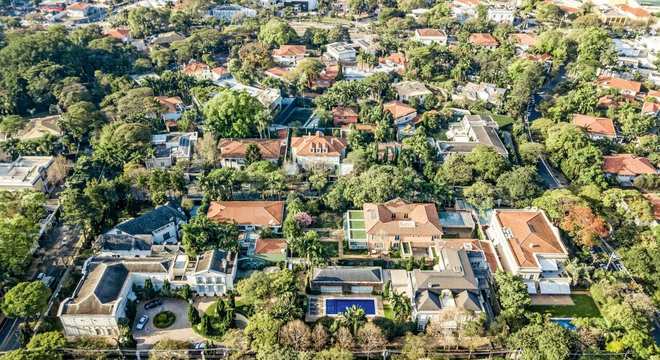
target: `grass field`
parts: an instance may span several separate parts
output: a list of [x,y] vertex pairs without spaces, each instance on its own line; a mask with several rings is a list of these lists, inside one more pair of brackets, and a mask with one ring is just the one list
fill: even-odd
[[578,318],[581,317],[601,317],[599,309],[591,297],[585,294],[575,294],[570,296],[575,304],[571,306],[559,306],[555,305],[551,306],[545,306],[537,305],[529,307],[532,311],[545,314],[549,314],[553,317]]

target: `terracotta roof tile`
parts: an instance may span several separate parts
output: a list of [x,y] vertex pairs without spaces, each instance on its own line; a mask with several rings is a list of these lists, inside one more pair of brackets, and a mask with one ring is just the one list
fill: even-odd
[[397,118],[404,117],[417,111],[413,108],[399,101],[391,101],[383,105],[385,111],[389,111],[393,115],[394,119],[399,119]]
[[184,66],[185,67],[181,70],[184,74],[192,76],[209,70],[209,66],[203,63],[195,61],[193,61]]
[[184,104],[181,98],[177,96],[172,97],[164,96],[157,96],[155,98],[167,112],[172,113],[174,113],[178,111],[177,106]]
[[608,136],[612,137],[616,136],[616,132],[613,121],[608,118],[589,116],[590,115],[573,114],[573,124],[580,127],[585,129],[586,131],[590,133]]
[[636,81],[632,81],[619,78],[612,77],[606,76],[600,76],[597,81],[597,84],[606,88],[613,88],[621,90],[631,91],[635,93],[639,93],[641,89],[641,83]]
[[485,33],[472,33],[469,38],[469,42],[475,45],[486,46],[496,46],[499,44],[497,40],[491,34]]
[[282,239],[267,239],[257,238],[255,246],[255,254],[273,254],[275,253],[280,254],[287,249],[287,244],[286,240]]
[[622,4],[617,6],[620,10],[628,14],[641,18],[647,18],[651,16],[651,13],[644,9],[639,7],[634,7],[626,4]]
[[423,37],[446,37],[446,34],[441,30],[429,28],[424,28],[422,29],[416,29],[415,31],[418,36]]
[[641,157],[631,154],[615,154],[617,155],[605,156],[602,168],[604,172],[625,176],[634,176],[644,174],[656,174],[656,167],[645,157]]
[[296,156],[333,156],[331,157],[341,156],[347,146],[347,141],[344,139],[331,136],[325,136],[318,132],[314,135],[308,135],[301,137],[291,137],[291,145],[292,151],[294,151]]
[[399,235],[430,236],[442,236],[442,229],[435,204],[431,203],[409,203],[399,198],[397,198],[382,204],[368,203],[363,204],[363,209],[365,221],[365,229],[368,234],[386,234],[390,236]]
[[273,55],[278,56],[301,56],[305,54],[306,52],[306,47],[303,45],[281,45],[279,49],[274,49],[272,52]]
[[212,202],[207,213],[207,217],[212,220],[219,222],[232,222],[241,225],[274,226],[281,226],[283,221],[284,205],[284,201],[219,201],[217,202]]
[[220,152],[220,158],[244,158],[249,144],[255,144],[259,149],[263,159],[273,160],[277,159],[282,155],[284,148],[283,144],[281,140],[259,139],[242,139],[238,140],[228,139],[221,139],[218,145]]
[[537,42],[538,38],[536,35],[525,33],[515,33],[510,35],[513,39],[513,41],[517,44],[528,46],[534,46]]

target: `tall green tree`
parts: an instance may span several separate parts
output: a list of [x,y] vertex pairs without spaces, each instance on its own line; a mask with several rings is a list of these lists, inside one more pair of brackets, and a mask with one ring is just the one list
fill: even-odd
[[244,138],[253,136],[258,134],[263,136],[269,121],[269,116],[267,111],[259,101],[244,91],[237,91],[229,89],[225,89],[220,91],[217,95],[207,102],[203,110],[207,126],[214,135],[219,138],[223,137],[232,138]]
[[207,250],[214,249],[218,249],[236,252],[239,246],[238,241],[239,230],[234,223],[217,223],[209,219],[204,214],[200,214],[192,219],[188,224],[184,224],[182,228],[182,245],[187,255],[193,257],[199,255]]

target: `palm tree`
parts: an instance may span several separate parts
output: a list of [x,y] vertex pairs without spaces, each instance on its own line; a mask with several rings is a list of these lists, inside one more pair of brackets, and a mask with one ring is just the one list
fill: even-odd
[[354,336],[357,334],[357,331],[362,324],[366,322],[366,315],[364,309],[353,304],[351,307],[345,309],[345,310],[341,315],[345,323],[349,325],[351,329]]
[[409,317],[412,309],[411,303],[408,297],[394,291],[393,291],[390,298],[390,302],[396,319],[400,322],[406,321]]
[[565,269],[571,278],[572,285],[574,286],[583,281],[588,284],[592,283],[592,278],[591,274],[594,269],[593,267],[587,264],[581,262],[577,259],[573,258],[566,264]]

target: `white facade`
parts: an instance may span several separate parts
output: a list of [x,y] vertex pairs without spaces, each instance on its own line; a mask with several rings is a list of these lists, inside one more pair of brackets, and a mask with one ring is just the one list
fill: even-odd
[[25,190],[34,190],[48,193],[52,190],[47,180],[48,171],[54,160],[53,156],[21,156],[12,162],[6,163],[0,163],[0,190],[16,191]]
[[255,10],[237,5],[220,5],[213,8],[209,11],[209,14],[217,19],[229,22],[233,20],[247,17],[251,18],[256,17],[257,13]]
[[326,45],[326,52],[327,56],[341,63],[346,63],[355,62],[357,54],[355,48],[349,44],[345,42],[337,42]]
[[322,167],[334,168],[339,167],[341,160],[341,156],[300,156],[296,155],[295,149],[292,152],[293,159],[295,163],[299,164],[302,168],[307,170],[315,168]]
[[489,8],[487,12],[487,19],[494,22],[499,23],[508,24],[512,25],[514,21],[515,17],[515,10],[506,8]]

